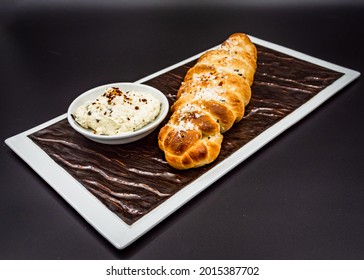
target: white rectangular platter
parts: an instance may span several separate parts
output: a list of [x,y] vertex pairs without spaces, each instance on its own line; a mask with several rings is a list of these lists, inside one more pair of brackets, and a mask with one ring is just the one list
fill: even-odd
[[[344,87],[360,76],[360,73],[298,52],[257,38],[250,36],[251,40],[256,44],[323,67],[342,73],[343,75],[304,104],[270,127],[225,159],[172,196],[131,225],[125,223],[64,169],[53,160],[27,136],[66,118],[65,114],[10,138],[5,141],[7,145],[35,171],[89,223],[102,235],[118,249],[123,249],[148,231],[217,180],[273,139],[311,112]],[[138,83],[142,83],[198,58],[201,53],[155,73],[137,81]]]

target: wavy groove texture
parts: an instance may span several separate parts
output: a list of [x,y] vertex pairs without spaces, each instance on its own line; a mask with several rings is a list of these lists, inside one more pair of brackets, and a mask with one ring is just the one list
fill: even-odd
[[[225,134],[221,152],[217,160],[212,164],[196,169],[181,171],[171,168],[164,159],[163,153],[159,150],[157,142],[158,129],[146,138],[128,145],[111,146],[94,143],[74,131],[69,125],[66,119],[47,127],[28,136],[56,162],[61,166],[126,223],[131,225],[150,211],[218,163],[226,158],[262,132],[306,102],[316,94],[342,76],[342,74],[257,45],[258,53],[258,66],[252,90],[252,98],[250,103],[247,107],[245,117]],[[145,83],[159,89],[167,95],[171,105],[175,101],[175,97],[181,82],[189,68],[196,63],[193,61],[150,80]]]

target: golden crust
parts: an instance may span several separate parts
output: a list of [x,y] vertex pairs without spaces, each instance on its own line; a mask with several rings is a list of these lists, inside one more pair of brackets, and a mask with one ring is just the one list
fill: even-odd
[[195,66],[188,71],[179,89],[176,102],[172,106],[172,116],[166,125],[161,128],[158,137],[159,148],[164,151],[167,162],[174,168],[183,169],[199,167],[212,162],[219,155],[223,138],[222,134],[231,128],[235,122],[239,121],[243,118],[245,107],[249,102],[251,97],[251,87],[256,69],[257,52],[255,46],[245,34],[235,33],[230,36],[218,49],[208,51],[199,58]]

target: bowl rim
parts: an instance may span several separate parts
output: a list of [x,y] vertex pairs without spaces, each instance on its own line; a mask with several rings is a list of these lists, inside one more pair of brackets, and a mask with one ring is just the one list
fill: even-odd
[[[157,126],[164,120],[168,113],[169,109],[169,103],[167,97],[158,89],[149,85],[144,84],[135,82],[115,82],[97,86],[86,91],[77,96],[71,103],[68,108],[67,113],[67,117],[68,121],[73,129],[82,134],[90,138],[101,140],[111,140],[126,139],[130,137],[134,137],[153,129]],[[75,104],[85,97],[91,94],[101,90],[105,89],[109,87],[119,87],[122,89],[123,85],[125,87],[135,87],[140,88],[140,90],[146,89],[149,92],[154,92],[156,97],[160,100],[161,104],[161,109],[158,115],[154,120],[143,127],[135,131],[125,132],[119,134],[113,135],[106,135],[94,134],[92,131],[82,127],[75,121],[72,115],[74,110]],[[135,89],[136,91],[139,89]]]

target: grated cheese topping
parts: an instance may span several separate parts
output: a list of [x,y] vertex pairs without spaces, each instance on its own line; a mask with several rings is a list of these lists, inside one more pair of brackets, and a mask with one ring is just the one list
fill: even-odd
[[223,101],[223,99],[220,95],[226,91],[223,88],[219,87],[211,87],[209,88],[204,88],[199,91],[196,92],[195,95],[194,99],[197,100],[202,100],[200,99],[209,100]]

